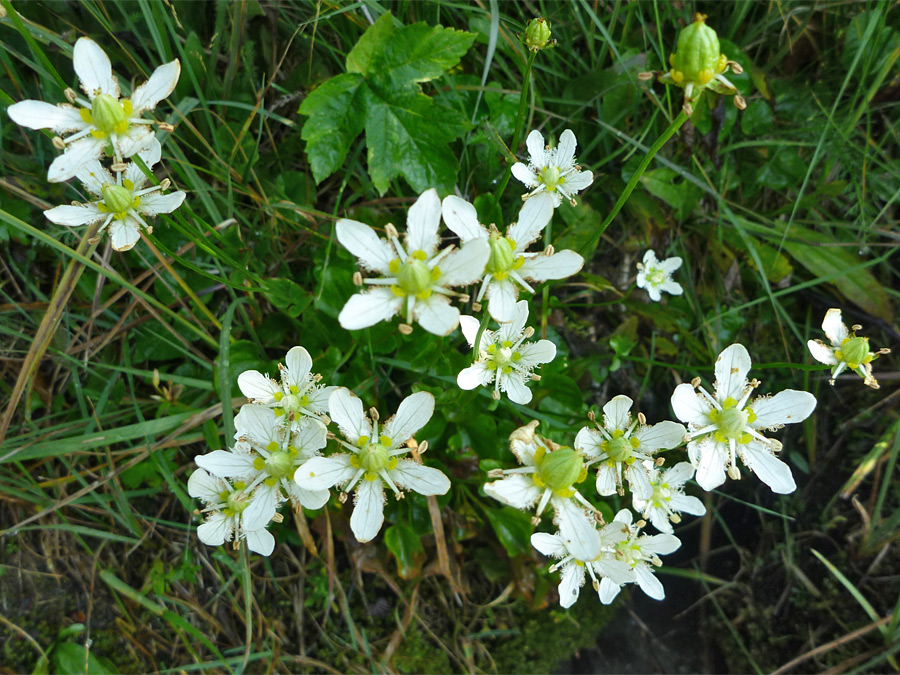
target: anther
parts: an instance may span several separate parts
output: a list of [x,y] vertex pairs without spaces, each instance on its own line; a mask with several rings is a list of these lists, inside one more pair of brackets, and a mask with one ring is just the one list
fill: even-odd
[[460,294],[459,297],[460,302],[464,303],[468,303],[471,297],[467,294]]
[[400,323],[398,327],[399,332],[404,335],[410,335],[413,331],[412,325]]
[[744,98],[739,94],[735,94],[734,99],[734,105],[740,110],[744,110],[747,108],[747,104]]
[[65,150],[65,143],[61,137],[55,136],[52,140],[52,145],[59,150]]
[[695,389],[699,387],[701,383],[701,379],[700,377],[696,377],[691,380],[691,384]]
[[352,280],[353,284],[360,287],[363,286],[363,279],[362,275],[359,271],[355,271],[352,276]]
[[284,518],[283,514],[277,513],[273,515],[272,520],[273,521],[277,523],[279,523],[283,522]]
[[398,231],[392,223],[388,223],[385,227],[385,232],[389,238],[397,238],[399,235]]
[[499,391],[495,389],[495,390],[492,391],[492,398],[495,400],[500,400],[501,396]]
[[500,468],[496,468],[488,471],[487,474],[489,478],[501,478],[504,474],[504,470]]
[[75,90],[68,86],[63,92],[66,99],[70,104],[75,104],[77,96]]
[[534,381],[539,381],[541,380],[541,376],[540,375],[532,374],[531,376],[531,380]]
[[326,426],[331,424],[331,419],[328,415],[322,414],[319,418]]
[[600,584],[599,580],[595,579],[592,580],[592,585],[594,590],[599,592],[600,588]]
[[531,524],[535,526],[539,526],[540,524],[540,517],[534,515],[531,519]]
[[173,126],[175,125],[168,123],[162,122],[157,125],[160,130],[167,132],[173,132],[175,127]]
[[647,421],[645,415],[641,412],[639,412],[637,416],[640,425],[646,425]]
[[862,329],[862,325],[858,324],[855,324],[851,326],[851,330],[854,331],[858,331]]
[[313,381],[317,383],[321,381],[323,378],[322,374],[317,373],[312,376]]
[[663,466],[665,462],[665,458],[661,457],[657,457],[654,461],[657,467],[658,466]]
[[587,415],[589,421],[594,422],[596,421],[596,415],[594,411],[590,409]]
[[637,528],[642,528],[646,526],[646,521],[642,519],[640,519],[634,523]]
[[482,304],[479,302],[475,302],[472,304],[472,308],[474,312],[480,312],[482,309]]
[[348,494],[345,492],[341,492],[339,495],[338,499],[341,504],[347,503],[346,502],[348,498]]
[[741,74],[744,72],[742,66],[738,63],[734,61],[728,61],[727,64],[735,74]]
[[425,441],[418,445],[418,453],[419,455],[423,454],[427,451],[428,447],[428,443],[426,439]]
[[552,244],[547,246],[544,252],[545,256],[550,256],[554,255],[555,251],[555,249]]
[[656,75],[656,73],[652,71],[647,71],[638,73],[637,77],[639,81],[650,81],[654,79]]
[[168,189],[171,185],[171,180],[168,178],[164,178],[161,182],[159,186],[160,190],[164,191]]
[[533,337],[535,330],[533,327],[529,326],[523,331],[523,335],[527,338]]
[[379,420],[379,414],[376,408],[375,407],[371,407],[368,412],[370,417],[373,421],[378,422]]
[[405,493],[401,491],[397,491],[399,492],[396,492],[396,499],[397,501],[401,500],[405,498]]
[[110,168],[113,172],[118,173],[124,172],[127,168],[127,164],[123,162],[118,162],[111,165]]
[[739,469],[733,463],[729,467],[727,472],[729,477],[734,480],[740,480],[741,476]]

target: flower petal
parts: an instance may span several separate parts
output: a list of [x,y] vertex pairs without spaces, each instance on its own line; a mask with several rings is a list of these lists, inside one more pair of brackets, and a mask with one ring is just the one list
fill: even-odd
[[703,427],[709,423],[708,414],[711,408],[710,404],[696,392],[690,383],[682,383],[675,388],[670,401],[676,417],[683,422]]
[[814,395],[808,392],[787,389],[771,397],[761,397],[756,399],[749,404],[757,418],[749,425],[755,429],[767,429],[780,427],[785,424],[796,423],[803,421],[814,411],[817,401]]
[[288,385],[303,388],[308,385],[308,377],[312,368],[312,359],[308,351],[303,346],[295,346],[289,350],[285,359],[286,371],[286,378]]
[[197,528],[197,534],[199,539],[207,545],[216,546],[222,545],[230,536],[233,525],[233,519],[220,512],[211,514],[206,521]]
[[524,202],[518,214],[518,220],[508,228],[507,235],[516,242],[515,252],[520,253],[526,250],[530,244],[538,238],[543,230],[549,223],[553,215],[554,208],[552,197],[546,193],[538,193]]
[[98,158],[102,151],[103,142],[91,136],[87,136],[68,145],[66,151],[61,155],[55,158],[48,169],[48,182],[61,182],[66,181],[75,176],[84,165]]
[[97,198],[102,199],[103,197],[102,190],[104,186],[117,183],[115,179],[109,171],[97,160],[93,160],[86,163],[76,174],[77,179],[82,182],[84,188]]
[[390,288],[377,287],[370,290],[353,295],[344,306],[338,317],[341,327],[347,330],[358,330],[372,326],[382,321],[390,320],[401,309],[403,298],[394,294]]
[[575,152],[577,144],[576,138],[574,134],[570,129],[565,129],[561,135],[556,150],[555,160],[557,166],[563,169],[567,168],[574,164]]
[[82,130],[89,126],[81,117],[78,108],[64,104],[54,105],[40,100],[24,100],[9,106],[6,111],[10,118],[16,123],[29,129],[50,129],[60,134]]
[[430,392],[421,391],[413,394],[405,398],[401,403],[396,414],[386,422],[383,428],[383,433],[391,439],[394,448],[398,447],[414,436],[431,418],[433,414],[435,402],[434,396]]
[[558,589],[561,607],[568,608],[576,602],[579,596],[581,586],[584,584],[584,567],[576,564],[567,564],[562,568],[560,583]]
[[264,529],[260,529],[252,531],[247,531],[244,533],[247,546],[250,550],[264,556],[269,556],[273,552],[275,544],[275,538],[271,533]]
[[441,261],[439,267],[441,274],[437,282],[442,286],[460,286],[472,284],[480,280],[484,275],[485,267],[490,256],[490,246],[487,239],[475,239],[464,243],[460,249],[451,253]]
[[571,250],[556,251],[552,256],[538,255],[526,259],[519,272],[522,277],[536,281],[554,280],[565,279],[579,272],[585,263],[583,257]]
[[430,259],[436,249],[439,240],[438,235],[441,217],[441,202],[436,190],[432,188],[419,195],[420,196],[407,213],[407,230],[406,234],[407,254],[412,255],[415,250],[423,250]]
[[491,317],[496,321],[500,323],[506,323],[514,320],[516,316],[516,299],[518,295],[518,290],[510,280],[506,279],[502,280],[492,279],[489,284],[487,292],[488,300],[488,310]]
[[617,395],[606,404],[603,408],[604,417],[603,422],[604,427],[609,431],[617,429],[624,431],[628,428],[630,421],[630,410],[633,404],[633,400],[624,395]]
[[384,275],[390,275],[389,263],[398,256],[390,245],[379,237],[373,229],[367,225],[360,222],[348,219],[342,219],[337,222],[335,230],[339,242],[351,253],[358,258],[363,267],[376,271]]
[[413,316],[422,328],[435,335],[442,336],[448,335],[455,330],[459,323],[459,310],[450,304],[449,300],[445,295],[433,294],[424,300],[418,299],[415,303],[413,310]]
[[279,483],[269,487],[264,481],[254,490],[249,504],[241,514],[241,525],[244,530],[249,531],[257,530],[265,527],[274,516],[279,502],[281,489]]
[[160,101],[168,97],[174,90],[178,82],[181,71],[180,62],[176,59],[156,68],[148,80],[133,91],[131,98],[133,109],[133,116],[138,117],[144,110],[153,110]]
[[[478,330],[480,326],[479,320],[472,316],[466,315],[460,315],[460,327],[462,332],[470,347],[474,346],[474,342],[477,337]],[[485,336],[489,331],[484,331],[482,335],[482,342],[485,342]]]
[[371,424],[364,414],[362,401],[347,388],[341,387],[330,396],[328,405],[332,420],[338,425],[342,433],[351,443],[356,443],[360,437],[371,437],[372,433]]
[[498,372],[497,376],[500,381],[500,390],[506,393],[512,402],[522,405],[526,405],[531,402],[533,396],[531,390],[525,385],[525,377],[516,371],[504,374]]
[[537,130],[532,130],[529,134],[526,140],[526,146],[530,156],[531,163],[540,168],[546,166],[549,160],[543,135]]
[[677,494],[671,497],[670,501],[670,505],[672,509],[678,512],[701,516],[706,513],[706,509],[702,501],[696,497]]
[[596,489],[601,496],[607,496],[615,494],[617,490],[617,484],[618,470],[616,465],[611,465],[606,462],[602,462],[598,467],[596,483]]
[[715,383],[716,397],[721,403],[728,398],[740,400],[747,386],[747,375],[751,367],[751,360],[749,354],[744,346],[740,344],[733,344],[722,351],[716,360],[715,365],[716,382]]
[[116,134],[114,143],[122,156],[127,158],[146,150],[152,149],[155,143],[158,143],[152,128],[148,125],[131,125],[125,134]]
[[58,224],[72,227],[90,224],[101,221],[109,216],[109,214],[101,212],[94,203],[81,206],[67,205],[63,205],[44,211],[44,215],[52,222]]
[[827,311],[821,327],[833,345],[839,346],[844,338],[848,337],[849,333],[846,325],[843,323],[841,310],[837,308],[832,308]]
[[696,448],[697,458],[695,480],[705,490],[710,491],[723,484],[726,478],[726,473],[725,469],[727,458],[726,446],[713,440],[708,436],[699,441],[690,443]]
[[536,503],[542,492],[534,483],[530,476],[526,474],[512,474],[502,479],[484,484],[484,490],[487,495],[509,506],[520,509],[529,509]]
[[98,44],[89,38],[83,37],[76,41],[73,53],[73,67],[80,80],[82,88],[91,100],[98,94],[103,93],[118,99],[120,95],[118,83],[112,73],[111,64],[108,57]]
[[834,348],[826,345],[819,340],[808,340],[807,345],[814,359],[824,364],[831,365],[836,365],[838,361],[834,353]]
[[489,383],[494,380],[495,372],[487,368],[485,362],[481,361],[477,361],[473,365],[462,370],[457,377],[457,383],[460,388],[464,390],[471,390]]
[[137,242],[140,238],[140,226],[138,222],[132,218],[127,218],[123,220],[113,219],[110,223],[108,230],[111,238],[112,248],[117,251],[126,251],[131,249]]
[[212,475],[222,478],[243,477],[256,473],[254,466],[254,455],[247,453],[236,453],[224,450],[217,450],[210,453],[197,456],[194,460],[196,464],[207,471]]
[[630,465],[626,465],[624,473],[634,498],[641,500],[647,500],[651,498],[653,494],[653,488],[647,475],[647,471],[640,462],[636,462]]
[[323,507],[328,501],[330,497],[330,493],[327,489],[319,490],[309,490],[299,487],[296,483],[292,483],[287,486],[287,491],[292,500],[297,502],[303,507],[312,510],[316,510]]
[[223,481],[212,476],[203,469],[198,469],[193,472],[189,478],[187,486],[189,495],[193,498],[198,498],[207,503],[217,503],[221,501],[220,494],[224,488]]
[[567,550],[577,559],[584,561],[594,560],[600,553],[601,541],[593,517],[581,506],[577,504],[571,499],[562,498],[553,496],[550,500],[555,512],[554,521],[559,527],[560,535],[565,542]]
[[381,528],[384,519],[383,514],[384,503],[383,484],[381,478],[370,480],[365,479],[360,482],[356,492],[354,509],[350,519],[351,529],[359,542],[364,543],[369,541],[375,537]]
[[658,534],[660,535],[643,536],[638,540],[641,550],[659,555],[665,555],[675,552],[681,545],[681,541],[675,536],[671,534]]
[[565,177],[565,182],[558,185],[558,190],[562,191],[568,195],[574,195],[592,185],[593,181],[593,173],[590,171],[580,171],[569,175]]
[[622,584],[633,582],[635,580],[633,571],[627,563],[600,555],[602,556],[592,562],[595,570],[618,586]]
[[238,385],[240,390],[243,395],[252,400],[262,404],[267,404],[275,401],[274,394],[281,392],[281,387],[273,380],[258,371],[243,371],[238,377]]
[[273,410],[263,405],[248,404],[243,406],[234,419],[236,438],[245,436],[255,441],[264,447],[272,442],[280,443],[277,419]]
[[600,588],[598,592],[601,602],[605,605],[610,605],[621,590],[621,586],[615,583],[608,577],[605,577],[600,580]]
[[659,290],[675,296],[683,294],[683,288],[680,283],[671,280],[667,280],[658,286]]
[[634,569],[637,584],[645,594],[654,599],[662,601],[665,597],[665,593],[663,585],[655,576],[649,568],[643,565],[637,565]]
[[160,192],[149,193],[142,196],[140,205],[135,209],[145,217],[152,217],[162,213],[170,213],[179,207],[184,201],[186,197],[186,193],[182,191],[175,191],[164,195]]
[[557,558],[562,558],[569,555],[564,542],[558,534],[552,534],[539,532],[531,535],[531,542],[533,547],[545,556],[551,556]]
[[479,238],[487,239],[488,235],[487,230],[479,223],[476,208],[464,199],[452,195],[445,198],[442,203],[442,213],[444,222],[450,230],[458,236],[463,243]]
[[294,481],[300,488],[311,491],[326,490],[336,485],[340,485],[351,479],[357,471],[350,463],[351,455],[340,453],[324,457],[317,456],[310,459],[299,467],[294,474]]
[[661,449],[672,449],[679,445],[687,431],[683,425],[670,421],[664,421],[651,426],[640,426],[633,435],[640,441],[642,450],[653,451]]
[[527,167],[524,163],[518,162],[513,165],[511,171],[513,176],[529,188],[533,188],[538,187],[539,183],[534,172]]
[[545,364],[550,362],[555,358],[557,351],[556,345],[552,342],[548,340],[543,339],[533,343],[523,343],[518,350],[521,355],[520,364],[527,368],[530,368],[538,364]]
[[600,433],[601,432],[586,426],[580,429],[576,436],[574,443],[574,448],[583,452],[589,459],[593,459],[599,456],[603,452],[601,445],[604,439]]
[[310,458],[318,454],[318,450],[325,448],[327,444],[327,428],[320,420],[304,417],[299,424],[299,429],[292,436],[292,444],[298,451],[299,458]]
[[451,486],[449,478],[442,472],[435,468],[420,465],[412,459],[400,459],[395,469],[388,471],[391,478],[398,487],[416,492],[425,496],[446,494]]
[[666,470],[664,476],[664,481],[673,487],[679,487],[692,478],[693,478],[695,470],[692,464],[688,462],[680,462]]
[[765,444],[754,440],[747,444],[738,446],[738,452],[745,465],[756,474],[758,478],[776,493],[781,494],[787,494],[796,491],[796,485],[789,466],[776,457]]
[[502,323],[496,332],[494,341],[498,343],[505,341],[517,342],[522,335],[529,317],[529,303],[523,299],[515,303],[515,311],[513,319],[510,322]]

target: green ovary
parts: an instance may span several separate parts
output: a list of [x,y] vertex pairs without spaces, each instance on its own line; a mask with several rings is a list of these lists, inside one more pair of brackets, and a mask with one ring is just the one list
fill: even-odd
[[547,451],[544,447],[539,447],[535,454],[536,470],[532,477],[535,484],[539,487],[550,487],[558,496],[569,497],[575,494],[572,485],[585,479],[587,474],[581,454],[572,448],[563,446],[553,451]]
[[756,415],[749,407],[742,410],[738,409],[736,400],[729,397],[724,401],[722,410],[712,410],[709,414],[709,418],[718,427],[714,433],[715,439],[723,443],[733,439],[742,444],[748,443],[752,438],[750,434],[746,432],[747,426],[756,419]]
[[679,85],[691,83],[701,86],[708,84],[716,74],[723,72],[727,60],[720,52],[720,46],[716,32],[705,24],[705,17],[698,15],[695,22],[683,29],[679,36],[676,51],[670,58],[672,79]]
[[[113,96],[106,94],[99,94],[93,99],[90,112],[85,111],[82,115],[82,119],[93,124],[98,132],[94,133],[95,137],[103,138],[112,133],[122,134],[128,129],[128,117],[132,110],[131,102],[126,100],[121,103]],[[86,119],[89,115],[90,119]]]
[[486,367],[490,370],[506,374],[510,373],[514,368],[513,364],[521,360],[521,353],[517,351],[513,351],[511,342],[506,341],[499,347],[495,344],[491,344],[487,349],[487,354]]
[[843,340],[840,349],[835,352],[836,358],[845,361],[851,369],[856,369],[861,364],[872,362],[874,356],[870,354],[868,338],[858,337],[848,337]]
[[240,513],[248,507],[250,502],[245,499],[243,494],[239,492],[230,492],[225,499],[225,506],[223,511],[227,517],[232,517]]
[[665,280],[665,273],[662,269],[658,268],[650,268],[646,274],[646,278],[649,283],[653,286],[659,286],[663,284]]
[[278,450],[271,453],[265,461],[264,467],[270,478],[275,479],[273,483],[287,477],[295,469],[294,462],[294,458],[290,452]]
[[425,262],[427,255],[423,250],[416,250],[405,262],[395,259],[389,265],[389,269],[392,274],[396,275],[397,283],[391,287],[394,293],[399,296],[407,296],[412,295],[422,299],[427,299],[432,293],[432,287],[442,274],[437,266],[430,270]]
[[625,462],[629,464],[633,463],[635,459],[632,452],[639,447],[640,443],[638,439],[633,437],[629,438],[624,436],[624,431],[617,429],[612,432],[612,438],[608,440],[603,441],[601,445],[602,450],[607,453],[610,461],[614,463]]
[[546,187],[547,191],[553,192],[558,185],[562,184],[565,180],[557,166],[546,166],[540,173],[540,180]]
[[515,256],[516,243],[512,238],[502,236],[494,231],[489,238],[490,254],[485,270],[498,280],[503,280],[509,275],[510,271],[518,269],[524,264],[524,256]]
[[367,480],[375,480],[380,472],[386,469],[390,470],[396,467],[398,460],[389,456],[389,452],[393,446],[392,440],[386,436],[382,435],[377,442],[373,443],[366,437],[361,437],[357,444],[360,448],[357,454],[351,457],[350,463],[354,468],[363,469]]

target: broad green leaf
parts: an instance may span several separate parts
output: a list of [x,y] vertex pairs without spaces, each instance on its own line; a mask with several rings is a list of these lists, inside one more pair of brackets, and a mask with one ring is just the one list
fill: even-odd
[[115,667],[108,659],[100,659],[90,652],[86,652],[85,646],[66,641],[58,645],[53,651],[52,658],[55,665],[55,671],[61,673],[86,673],[96,674],[118,673]]
[[530,549],[530,539],[533,529],[531,522],[531,517],[528,513],[509,507],[504,507],[500,509],[492,509],[488,508],[484,510],[500,542],[511,557],[526,552]]
[[416,83],[431,81],[456,65],[469,48],[475,38],[474,34],[437,26],[430,26],[425,23],[415,23],[397,30],[388,40],[385,36],[386,45],[382,52],[374,54],[372,69],[368,74],[379,88],[398,90]]
[[354,73],[346,73],[330,79],[309,94],[300,107],[299,112],[310,117],[303,126],[301,136],[307,144],[307,152],[317,184],[338,169],[344,161],[350,145],[363,129],[364,117],[360,109],[362,102],[361,91],[365,86],[361,75]]
[[645,172],[640,181],[650,193],[664,201],[676,211],[676,217],[680,220],[685,219],[693,210],[702,195],[701,189],[677,174],[674,170],[664,167]]
[[419,537],[411,528],[405,525],[399,524],[388,527],[385,532],[385,543],[388,549],[396,559],[398,575],[403,579],[412,579],[420,574],[425,558],[425,552]]
[[357,73],[364,76],[369,75],[372,62],[381,54],[390,41],[390,37],[394,30],[393,18],[390,12],[386,12],[371,26],[367,30],[348,54],[345,62],[347,73]]

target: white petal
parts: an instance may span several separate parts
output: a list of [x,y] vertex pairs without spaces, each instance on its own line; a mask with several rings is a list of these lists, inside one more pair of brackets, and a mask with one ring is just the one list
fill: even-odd
[[181,67],[177,59],[156,68],[148,80],[133,91],[131,98],[134,116],[139,116],[143,110],[153,110],[160,101],[168,97],[174,90],[180,77]]
[[543,135],[537,130],[532,130],[529,134],[526,140],[526,146],[530,155],[531,163],[538,167],[546,166],[548,161],[547,152]]
[[526,259],[519,272],[522,277],[536,281],[565,279],[579,272],[584,264],[584,258],[572,250],[564,250],[555,253],[551,256],[539,255]]
[[727,458],[726,446],[707,437],[698,442],[692,443],[696,449],[698,456],[697,469],[695,478],[698,484],[705,490],[710,491],[723,484],[726,478],[726,473],[725,469]]
[[91,194],[101,199],[103,198],[102,190],[105,185],[115,184],[116,180],[108,170],[97,160],[93,160],[88,162],[76,173],[76,177]]
[[405,398],[401,403],[395,416],[388,420],[383,427],[383,433],[391,439],[394,447],[398,447],[414,436],[430,419],[434,411],[435,399],[431,393],[422,391],[415,393]]
[[441,216],[441,202],[436,190],[432,188],[423,193],[408,211],[406,240],[407,248],[407,254],[411,255],[415,250],[422,250],[430,257],[436,249],[438,241],[438,232]]
[[[136,153],[151,171],[161,158],[161,144],[154,135],[148,146]],[[133,162],[126,167],[126,177],[132,180],[137,188],[145,182],[147,178],[142,169]],[[128,175],[129,169],[136,170],[133,178]]]
[[487,292],[488,300],[488,310],[492,318],[499,323],[505,323],[514,320],[516,313],[516,299],[518,295],[518,290],[510,280],[506,279],[502,280],[492,279],[489,284]]
[[664,481],[671,486],[680,486],[689,480],[694,477],[694,466],[688,462],[680,462],[665,471],[664,477]]
[[531,538],[531,542],[534,548],[544,555],[559,558],[565,557],[569,554],[562,539],[556,534],[552,534],[540,532],[532,534]]
[[336,234],[339,242],[351,253],[358,258],[364,267],[378,272],[384,275],[390,275],[389,264],[397,255],[393,248],[378,236],[372,228],[360,222],[348,219],[340,219],[336,225]]
[[357,488],[354,509],[350,521],[350,525],[355,537],[362,543],[368,542],[377,535],[383,523],[383,513],[384,501],[382,480],[378,478],[374,480],[363,479]]
[[490,256],[490,246],[487,239],[476,239],[465,242],[460,249],[452,252],[438,264],[441,272],[438,282],[441,286],[459,286],[472,284],[480,280],[484,276],[485,267]]
[[623,523],[630,526],[633,521],[633,515],[631,511],[627,508],[623,508],[618,511],[614,517],[614,522],[619,523]]
[[605,577],[600,580],[600,588],[598,592],[601,602],[605,605],[610,605],[621,590],[621,586],[612,582],[609,578]]
[[93,203],[82,206],[63,205],[44,211],[44,215],[52,222],[58,224],[68,226],[81,226],[97,222],[107,218],[109,214],[101,212]]
[[207,545],[216,546],[222,545],[228,539],[230,539],[230,533],[233,526],[233,519],[221,512],[213,514],[202,524],[197,529],[198,538]]
[[413,316],[422,328],[435,335],[442,336],[449,335],[459,325],[459,310],[450,304],[448,297],[437,294],[433,294],[425,300],[418,299],[415,303],[413,310]]
[[460,388],[464,390],[471,390],[487,384],[492,381],[495,375],[495,371],[488,369],[483,361],[478,361],[471,366],[462,370],[457,377],[457,383]]
[[678,512],[701,516],[706,513],[706,509],[702,501],[696,497],[684,495],[673,495],[670,500],[670,505],[672,509]]
[[258,371],[244,371],[238,377],[238,386],[243,395],[250,399],[263,404],[274,402],[274,395],[281,391],[281,387],[271,379]]
[[593,182],[593,174],[589,171],[580,171],[566,176],[564,182],[558,186],[558,189],[569,195],[576,194],[590,186]]
[[556,150],[556,165],[564,169],[574,164],[574,159],[577,142],[574,133],[570,130],[566,128],[561,135]]
[[9,106],[6,111],[10,118],[16,123],[29,129],[51,129],[60,134],[84,129],[90,125],[83,121],[77,108],[62,104],[56,105],[36,100],[25,100]]
[[644,268],[652,268],[658,266],[658,259],[654,251],[651,249],[646,251],[643,257],[642,262]]
[[328,501],[330,497],[330,493],[327,489],[319,490],[308,490],[300,487],[294,483],[290,483],[287,488],[288,493],[291,498],[305,508],[312,510],[316,510],[323,507]]
[[237,437],[247,436],[260,444],[264,447],[272,442],[279,442],[278,423],[274,411],[270,408],[262,405],[248,404],[243,406],[234,419],[234,423]]
[[530,509],[540,497],[542,491],[534,483],[530,476],[525,474],[511,474],[505,478],[484,484],[484,490],[487,495],[509,506],[520,509]]
[[55,158],[48,169],[48,182],[61,182],[66,181],[76,175],[78,171],[88,163],[98,158],[102,150],[103,142],[90,136],[72,142],[63,154]]
[[576,559],[584,561],[594,560],[600,553],[600,537],[593,518],[583,507],[577,504],[571,499],[566,499],[554,496],[550,499],[555,511],[554,521],[559,527],[560,535],[565,542],[567,549]]
[[334,486],[344,483],[352,478],[357,470],[350,464],[351,454],[332,454],[328,457],[313,457],[298,468],[294,475],[294,481],[300,488],[313,491],[326,490]]
[[186,197],[186,193],[182,191],[175,191],[167,194],[163,194],[159,192],[150,193],[142,196],[140,205],[135,209],[140,213],[146,217],[152,217],[158,214],[165,213],[170,213],[179,207],[184,201]]
[[661,301],[661,294],[659,289],[657,286],[649,285],[646,290],[649,296],[652,301],[657,302]]
[[250,550],[264,556],[269,556],[273,552],[275,544],[275,538],[271,533],[264,529],[245,532],[245,538],[247,546]]
[[247,531],[257,530],[265,527],[275,515],[280,495],[280,484],[270,486],[262,482],[255,490],[251,496],[250,503],[241,514],[242,528]]
[[711,407],[709,403],[696,392],[690,383],[682,383],[676,387],[671,398],[671,404],[676,417],[683,422],[703,426],[709,423],[708,413]]
[[360,437],[371,437],[372,433],[371,424],[364,414],[362,401],[348,389],[343,387],[336,390],[329,398],[329,409],[332,419],[339,427],[343,435],[352,443],[356,443]]
[[607,496],[615,494],[617,490],[617,483],[618,469],[616,465],[611,466],[604,461],[598,466],[598,470],[596,484],[596,488],[599,494],[603,496]]
[[525,251],[532,242],[538,238],[551,219],[554,211],[553,200],[547,193],[539,193],[525,201],[519,212],[517,221],[508,228],[507,235],[516,242],[515,250],[517,253]]
[[442,213],[444,222],[450,230],[454,232],[460,239],[464,243],[474,239],[488,239],[487,230],[479,223],[476,209],[472,204],[456,196],[447,196],[442,203]]
[[332,393],[337,390],[338,386],[328,386],[316,389],[311,389],[309,395],[309,403],[307,407],[317,413],[328,413],[328,402]]
[[682,265],[682,258],[675,256],[666,259],[660,262],[658,266],[661,269],[668,275],[670,275],[679,269]]
[[747,385],[747,375],[751,367],[751,360],[749,354],[744,346],[740,344],[733,344],[723,350],[716,360],[715,365],[716,380],[715,385],[717,399],[722,402],[729,398],[740,400]]
[[502,323],[495,335],[495,342],[499,343],[504,341],[517,342],[521,336],[528,320],[529,310],[529,303],[523,299],[515,303],[515,312],[512,321],[506,323]]
[[216,503],[220,502],[220,494],[225,487],[222,481],[213,477],[203,469],[198,469],[193,472],[189,478],[187,486],[189,495],[194,498],[198,498],[208,503],[211,502]]
[[574,443],[575,449],[582,451],[588,458],[592,459],[597,457],[602,453],[601,445],[604,439],[598,431],[589,427],[582,427],[577,434]]
[[141,152],[152,148],[154,143],[158,143],[152,128],[148,125],[139,124],[141,125],[131,125],[125,134],[119,134],[115,135],[115,145],[123,157],[130,157]]
[[738,446],[738,452],[744,464],[756,474],[760,480],[771,488],[776,494],[787,494],[796,491],[796,485],[789,466],[780,460],[763,444],[754,440],[747,444]]
[[671,280],[667,280],[658,286],[659,290],[675,296],[683,294],[683,289],[681,285],[677,282]]
[[681,546],[681,542],[678,538],[671,534],[658,534],[660,535],[642,536],[638,541],[641,550],[659,555],[667,555],[677,550]]
[[749,425],[755,429],[766,429],[803,421],[814,411],[817,401],[812,393],[787,389],[771,397],[761,397],[756,399],[749,404],[757,418]]
[[224,450],[218,450],[195,457],[195,463],[213,475],[221,478],[242,477],[257,473],[253,466],[254,456],[248,453],[236,453]]
[[819,362],[829,365],[834,365],[838,363],[834,353],[834,348],[826,345],[818,340],[809,340],[807,344],[812,356]]
[[299,457],[304,458],[308,458],[316,455],[318,451],[326,447],[327,441],[327,428],[320,420],[304,417],[299,425],[299,430],[295,432],[292,437],[292,444],[298,451]]
[[646,500],[651,498],[653,494],[653,489],[648,478],[646,470],[641,463],[637,462],[626,466],[624,473],[634,497],[641,500]]
[[560,600],[560,604],[563,608],[567,608],[576,602],[579,596],[580,589],[584,582],[584,567],[579,565],[572,564],[568,564],[562,569],[560,583],[558,589]]
[[532,393],[525,383],[524,376],[514,371],[505,375],[498,372],[497,376],[500,380],[500,390],[506,393],[512,402],[522,405],[526,405],[532,401]]
[[302,388],[308,385],[308,379],[312,366],[312,359],[307,350],[301,346],[296,346],[289,350],[286,356],[285,363],[287,370],[287,374],[286,378],[289,385],[296,386]]
[[446,494],[449,490],[451,485],[449,478],[438,469],[420,465],[412,459],[400,459],[396,468],[388,472],[391,478],[398,487],[416,492],[425,496]]
[[545,364],[551,362],[555,357],[557,352],[555,344],[551,341],[542,339],[534,343],[525,343],[518,349],[521,356],[521,364],[526,367],[532,367],[537,364]]
[[829,339],[836,346],[840,345],[844,338],[848,337],[849,333],[847,327],[842,321],[841,310],[837,308],[830,308],[827,312],[822,324],[822,328]]
[[[659,508],[651,508],[646,511],[644,515],[657,530],[664,533],[672,534],[674,530],[669,520],[666,512]],[[637,508],[643,508],[643,506],[638,507],[638,501],[633,502]],[[675,511],[679,510],[673,506],[670,501],[670,505]]]
[[[472,316],[466,315],[460,315],[460,327],[462,332],[470,347],[474,346],[480,324],[479,320]],[[482,342],[485,342],[485,334],[490,331],[484,331],[482,338]]]
[[513,176],[529,188],[536,188],[539,184],[535,174],[525,164],[518,162],[513,165],[511,171]]
[[624,395],[617,395],[606,404],[603,407],[604,418],[603,423],[605,428],[610,431],[617,429],[624,431],[628,428],[630,421],[630,410],[633,404],[633,400]]
[[637,565],[634,570],[637,583],[645,594],[654,599],[662,601],[665,597],[665,593],[663,585],[647,567],[642,565]]
[[91,39],[83,37],[76,41],[73,53],[73,67],[81,82],[81,87],[92,100],[96,94],[102,93],[118,99],[120,94],[117,82],[112,73],[110,60],[103,50]]
[[347,302],[341,311],[338,318],[341,327],[348,330],[358,330],[372,326],[382,321],[390,320],[400,309],[404,298],[395,295],[390,288],[376,287],[371,290],[353,295]]
[[651,426],[640,426],[633,435],[640,441],[642,450],[652,451],[660,449],[671,449],[676,447],[681,443],[686,431],[684,425],[669,421],[664,421]]
[[627,563],[606,557],[606,555],[603,555],[591,563],[594,567],[603,577],[607,578],[614,583],[617,587],[623,584],[632,582],[635,580],[633,571]]
[[127,218],[123,220],[112,219],[108,228],[113,249],[117,251],[126,251],[131,249],[137,242],[140,238],[140,226],[138,222],[132,218]]

